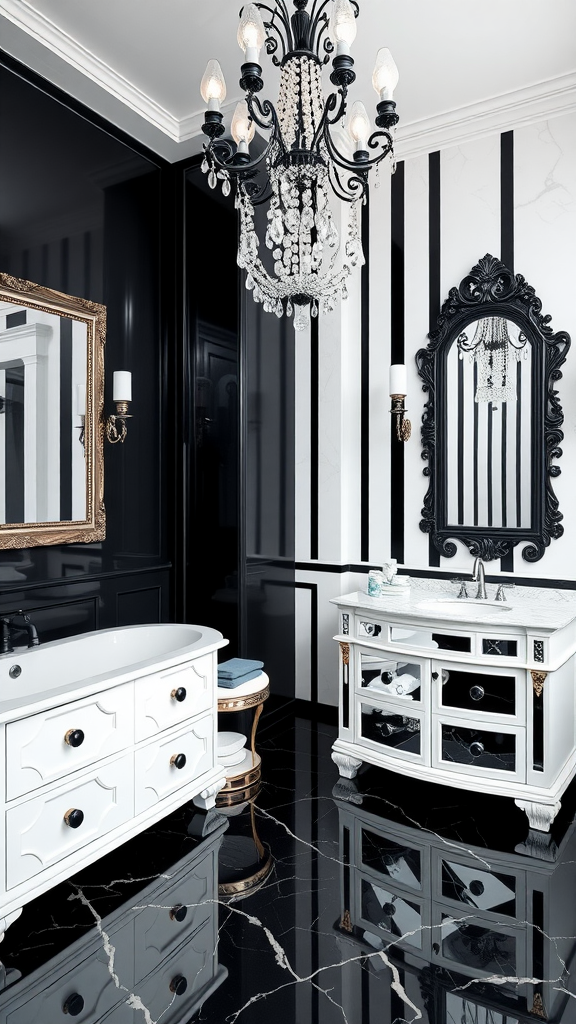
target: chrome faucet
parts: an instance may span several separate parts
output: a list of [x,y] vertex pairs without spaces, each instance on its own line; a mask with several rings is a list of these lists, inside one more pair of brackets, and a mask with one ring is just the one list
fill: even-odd
[[476,599],[486,600],[487,596],[485,584],[485,568],[481,558],[477,557],[475,560],[472,574],[473,580],[478,582],[478,586],[476,595]]
[[[21,610],[8,616],[2,617],[0,621],[1,626],[0,643],[0,654],[8,654],[13,652],[12,637],[12,632],[20,632],[25,631],[27,635],[29,648],[36,646],[40,643],[36,627],[30,619],[29,615],[26,614]],[[22,618],[24,624],[22,628],[14,625],[14,619]]]

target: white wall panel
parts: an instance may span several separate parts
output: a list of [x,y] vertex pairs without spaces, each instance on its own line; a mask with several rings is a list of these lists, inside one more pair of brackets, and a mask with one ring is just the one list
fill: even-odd
[[380,174],[380,187],[370,189],[370,246],[369,269],[370,278],[369,349],[369,557],[372,562],[381,563],[390,556],[390,420],[389,375],[391,340],[390,301],[390,218],[391,182],[387,166]]

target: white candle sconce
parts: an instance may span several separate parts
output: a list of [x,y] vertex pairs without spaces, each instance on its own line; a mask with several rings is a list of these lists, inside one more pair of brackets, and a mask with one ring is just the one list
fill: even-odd
[[132,400],[132,391],[131,372],[125,371],[115,371],[113,375],[113,400],[116,404],[116,414],[111,414],[106,421],[106,437],[110,443],[124,442],[127,435],[127,421],[131,416],[128,411],[129,404]]
[[405,442],[411,437],[411,422],[406,417],[405,400],[407,392],[407,381],[406,368],[405,364],[392,364],[390,367],[390,387],[391,407],[390,411],[395,420],[396,436],[397,440]]

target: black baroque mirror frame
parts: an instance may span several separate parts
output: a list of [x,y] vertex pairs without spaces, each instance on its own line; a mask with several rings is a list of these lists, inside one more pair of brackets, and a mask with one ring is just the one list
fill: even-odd
[[[554,332],[533,287],[519,274],[513,274],[500,260],[487,253],[457,286],[451,289],[438,317],[436,329],[428,335],[428,346],[417,351],[416,364],[428,397],[422,419],[422,458],[428,462],[423,474],[430,479],[422,511],[421,530],[429,534],[436,549],[447,558],[457,553],[456,539],[466,545],[472,554],[487,561],[507,556],[517,543],[524,543],[523,558],[531,563],[540,560],[551,540],[563,535],[562,516],[551,480],[562,472],[554,461],[561,457],[563,413],[556,389],[571,341],[567,332]],[[472,369],[462,368],[462,360],[474,361]],[[482,435],[479,421],[486,425]]]

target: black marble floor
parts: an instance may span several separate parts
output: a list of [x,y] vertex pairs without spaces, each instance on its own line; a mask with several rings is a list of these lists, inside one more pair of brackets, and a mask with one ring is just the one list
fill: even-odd
[[509,800],[436,787],[368,767],[353,781],[340,779],[330,757],[336,726],[297,717],[292,704],[263,715],[259,736],[264,782],[256,801],[230,811],[202,814],[187,806],[29,906],[8,930],[1,949],[0,1024],[54,1024],[71,1018],[81,1022],[186,1024],[190,1020],[216,1024],[376,1024],[518,1024],[529,1021],[576,1022],[576,871],[575,786],[568,791],[550,837],[528,832],[526,817]]

